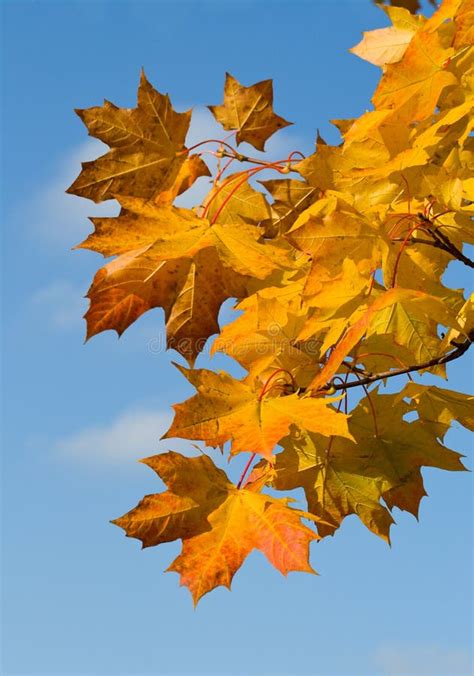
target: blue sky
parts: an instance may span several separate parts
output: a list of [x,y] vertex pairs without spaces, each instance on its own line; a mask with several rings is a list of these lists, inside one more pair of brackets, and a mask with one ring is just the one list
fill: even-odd
[[[140,67],[159,90],[169,92],[177,109],[197,106],[193,135],[208,136],[213,127],[201,104],[220,103],[226,69],[246,85],[271,76],[275,79],[276,111],[296,123],[273,141],[272,154],[297,148],[309,152],[317,128],[331,141],[337,140],[328,119],[359,116],[368,106],[379,72],[346,51],[358,41],[363,31],[387,24],[383,14],[367,0],[224,0],[133,2],[3,0],[2,9],[3,277],[3,562],[3,674],[86,675],[119,674],[273,676],[389,676],[433,674],[452,676],[469,673],[472,657],[472,475],[424,471],[429,498],[422,501],[420,522],[397,511],[391,549],[350,517],[334,537],[312,547],[312,561],[320,577],[292,573],[285,579],[254,553],[234,580],[232,594],[221,588],[204,598],[195,612],[188,591],[179,587],[177,575],[162,573],[179,549],[177,542],[145,551],[108,522],[130,508],[145,494],[162,490],[154,474],[134,460],[168,448],[183,450],[184,443],[157,442],[170,420],[170,405],[185,398],[191,391],[169,362],[177,356],[158,349],[164,328],[161,311],[151,312],[127,331],[119,342],[110,331],[83,345],[83,295],[100,260],[95,254],[70,250],[89,230],[87,216],[117,212],[113,204],[98,205],[63,193],[79,170],[79,162],[100,154],[100,147],[90,139],[72,109],[100,104],[104,97],[122,106],[134,105]],[[448,387],[469,392],[473,373],[467,361],[450,365]],[[453,449],[469,454],[470,438],[458,426],[447,437]],[[456,267],[448,273],[458,286],[469,284],[463,271]],[[198,364],[219,367],[225,362],[201,357]]]

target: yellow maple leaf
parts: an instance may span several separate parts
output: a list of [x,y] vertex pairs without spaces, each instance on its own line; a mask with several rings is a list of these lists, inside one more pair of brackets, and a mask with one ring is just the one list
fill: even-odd
[[190,370],[176,365],[198,392],[184,403],[174,405],[175,417],[171,426],[163,438],[178,437],[188,439],[203,439],[206,444],[217,447],[231,440],[231,455],[244,451],[254,452],[270,459],[275,446],[288,432],[291,425],[328,435],[338,435],[351,438],[347,428],[347,416],[331,408],[331,403],[337,400],[333,398],[302,398],[297,395],[264,397],[248,384],[223,373],[218,374],[205,369]]
[[222,226],[219,222],[212,224],[205,218],[198,217],[191,210],[169,206],[164,206],[138,198],[116,195],[123,209],[119,217],[97,218],[92,219],[96,230],[78,247],[94,250],[106,256],[121,254],[144,247],[146,254],[158,263],[177,258],[192,258],[200,251],[211,249],[215,250],[222,264],[244,275],[249,274],[262,280],[276,270],[285,266],[285,250],[281,243],[261,242],[261,232],[253,226],[243,224]]
[[103,106],[76,111],[88,129],[90,134],[110,146],[111,150],[94,161],[83,163],[81,173],[66,192],[89,198],[97,202],[113,198],[117,193],[149,198],[172,187],[186,158],[184,144],[191,117],[191,111],[177,113],[172,107],[168,96],[160,93],[151,86],[142,70],[138,93],[137,107],[133,109],[120,108],[106,100]]
[[354,47],[348,50],[361,58],[377,66],[382,66],[400,61],[408,46],[416,30],[401,29],[393,26],[392,27],[373,30],[369,32],[365,32],[362,40]]
[[350,50],[353,53],[369,62],[382,67],[387,64],[398,62],[403,56],[413,36],[425,22],[424,17],[411,13],[404,6],[382,7],[394,25],[387,28],[377,29],[364,33],[361,42]]
[[265,80],[248,87],[242,85],[227,72],[224,90],[224,104],[216,106],[208,106],[212,113],[226,130],[237,130],[236,139],[237,143],[248,142],[259,150],[264,150],[264,146],[267,139],[278,130],[292,124],[273,112],[273,87],[272,80]]
[[438,32],[430,32],[426,29],[427,23],[424,29],[419,31],[414,35],[405,52],[401,61],[388,65],[372,99],[375,109],[397,109],[397,115],[400,121],[404,120],[411,123],[423,120],[433,113],[439,98],[444,88],[457,83],[456,77],[446,69],[446,64],[449,58],[455,51],[451,48],[445,48]]
[[453,45],[456,49],[465,46],[472,46],[474,43],[474,4],[473,0],[464,0],[460,5],[456,13],[455,20],[456,32]]
[[272,237],[280,236],[289,230],[300,213],[306,210],[319,195],[319,191],[315,187],[308,184],[304,181],[293,179],[279,179],[275,180],[259,181],[272,196],[274,200],[271,206],[271,215],[269,219],[263,223],[267,236]]
[[252,187],[247,180],[238,173],[220,182],[211,190],[206,198],[202,215],[207,217],[209,221],[218,223],[222,225],[229,225],[248,224],[259,225],[269,218],[270,208],[263,194]]
[[340,273],[345,260],[349,258],[356,262],[358,270],[363,274],[377,268],[382,257],[382,252],[387,245],[382,231],[373,226],[353,207],[335,194],[330,194],[314,203],[299,216],[285,237],[293,246],[310,255],[312,263],[307,282],[307,294],[313,294],[321,280],[327,279],[328,272],[333,277]]
[[397,343],[408,348],[414,355],[418,363],[422,363],[438,355],[442,343],[437,336],[437,323],[447,326],[457,326],[456,318],[442,300],[419,291],[409,289],[393,288],[380,295],[350,327],[332,352],[325,366],[312,382],[310,387],[316,389],[326,384],[337,372],[344,359],[364,335],[383,334],[391,334]]
[[298,335],[305,322],[308,309],[301,302],[302,285],[296,282],[285,287],[269,287],[240,302],[235,308],[243,313],[229,324],[223,327],[213,344],[211,354],[217,351],[223,352],[235,359],[248,370],[251,376],[264,380],[278,369],[290,372],[301,387],[305,387],[311,380],[318,368],[317,364],[319,353],[313,341],[308,345],[298,339]]
[[450,427],[452,421],[456,420],[469,430],[474,431],[474,396],[434,386],[428,386],[413,382],[408,382],[398,395],[399,399],[410,398],[416,406],[416,410],[420,419],[425,427],[433,427],[434,433],[442,439]]
[[208,167],[199,155],[189,155],[180,166],[173,183],[170,188],[162,191],[154,198],[155,203],[165,205],[173,203],[176,197],[183,193],[193,185],[198,178],[211,175]]

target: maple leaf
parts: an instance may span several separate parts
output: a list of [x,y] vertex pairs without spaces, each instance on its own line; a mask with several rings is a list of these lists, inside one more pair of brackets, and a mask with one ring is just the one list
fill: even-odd
[[473,293],[466,301],[460,309],[456,317],[458,327],[450,330],[447,332],[442,342],[442,349],[446,351],[450,349],[455,342],[460,338],[464,339],[466,337],[471,340],[474,340],[474,294]]
[[[303,487],[307,498],[309,511],[319,519],[318,530],[321,535],[332,534],[347,515],[356,514],[367,527],[385,540],[389,541],[389,532],[393,519],[389,511],[395,506],[417,516],[420,500],[425,494],[420,467],[429,466],[454,471],[465,470],[458,454],[443,446],[421,420],[408,423],[402,418],[411,408],[402,399],[402,395],[381,395],[375,389],[353,409],[348,425],[356,443],[340,438],[329,441],[316,434],[293,435],[280,442],[285,450],[277,455],[272,483],[275,488],[285,490]],[[465,410],[467,403],[453,397],[449,402]],[[413,383],[415,397],[417,386]],[[382,498],[387,506],[380,503]],[[441,405],[438,410],[443,414]]]
[[217,120],[227,130],[236,130],[236,143],[247,142],[259,150],[263,150],[267,139],[278,130],[292,124],[273,112],[273,87],[272,80],[265,80],[248,87],[242,85],[227,72],[224,90],[224,101],[222,105],[208,107]]
[[315,275],[312,268],[307,277],[303,292],[307,306],[317,308],[317,313],[319,317],[323,316],[327,318],[335,311],[340,312],[342,308],[348,308],[356,298],[363,299],[372,283],[372,276],[367,273],[361,274],[357,265],[352,258],[347,257],[343,260],[341,269],[337,275],[321,267]]
[[272,196],[274,200],[271,206],[271,216],[264,224],[267,237],[281,236],[290,229],[299,214],[307,209],[319,194],[317,189],[303,181],[294,179],[281,179],[277,180],[259,181]]
[[204,206],[204,214],[211,222],[215,220],[222,225],[228,225],[249,224],[258,225],[268,219],[270,212],[269,206],[263,194],[252,187],[247,180],[242,181],[242,177],[238,174],[231,176],[211,190]]
[[119,217],[99,218],[92,219],[96,230],[79,247],[93,250],[106,256],[117,255],[136,250],[141,249],[158,263],[177,258],[192,258],[199,252],[208,249],[214,250],[224,265],[240,274],[248,274],[262,280],[280,267],[284,266],[284,248],[279,244],[260,242],[261,234],[258,229],[243,224],[223,226],[219,223],[211,223],[205,218],[197,217],[193,211],[170,206],[163,206],[138,198],[116,195],[123,209]]
[[296,394],[280,397],[264,397],[246,382],[239,381],[224,373],[217,374],[207,369],[190,370],[176,365],[181,372],[197,390],[197,394],[181,404],[174,405],[175,417],[171,426],[163,438],[178,437],[188,439],[203,439],[208,445],[217,447],[231,440],[231,456],[243,451],[258,453],[269,460],[272,456],[273,448],[288,432],[291,425],[328,435],[340,435],[351,438],[347,428],[347,416],[330,407],[336,398],[301,398]]
[[[381,167],[400,153],[410,147],[410,128],[399,123],[395,113],[391,110],[373,110],[365,113],[359,118],[351,123],[349,127],[344,131],[344,158],[350,159],[355,171],[365,168]],[[356,174],[352,173],[351,177],[355,180]]]
[[[88,294],[91,304],[86,316],[88,337],[109,328],[121,333],[145,311],[161,306],[165,313],[167,342],[192,364],[210,335],[218,333],[212,349],[234,357],[248,372],[240,381],[225,373],[179,368],[197,392],[175,407],[175,418],[165,437],[195,438],[232,456],[243,451],[253,454],[235,487],[207,456],[189,459],[172,452],[145,460],[169,486],[163,493],[146,496],[133,511],[114,521],[147,547],[181,538],[184,550],[170,566],[190,589],[195,601],[218,585],[228,586],[249,552],[259,548],[280,571],[309,570],[308,543],[318,537],[301,522],[302,517],[316,522],[320,536],[334,533],[346,516],[355,513],[370,530],[388,541],[394,506],[417,515],[424,490],[421,467],[428,466],[457,471],[464,468],[459,455],[441,443],[453,421],[474,429],[473,397],[412,380],[388,396],[377,389],[391,378],[416,371],[446,377],[446,364],[466,353],[474,339],[473,300],[447,284],[443,274],[451,262],[474,268],[464,245],[473,243],[474,186],[472,0],[444,0],[429,19],[408,13],[418,8],[418,0],[394,0],[384,9],[393,26],[368,32],[352,52],[383,68],[371,109],[357,119],[333,120],[342,138],[339,145],[330,145],[317,133],[315,152],[299,162],[296,149],[282,162],[241,155],[233,145],[248,141],[261,151],[268,137],[289,123],[274,113],[271,80],[244,87],[227,74],[223,105],[210,107],[218,122],[234,133],[221,140],[206,139],[196,145],[219,143],[217,169],[208,194],[193,210],[173,207],[175,199],[210,171],[199,153],[192,156],[184,144],[191,114],[174,112],[168,97],[154,90],[142,73],[136,109],[120,109],[110,103],[79,112],[90,133],[111,146],[107,155],[87,164],[69,191],[96,200],[118,199],[122,211],[114,218],[92,218],[95,230],[80,246],[115,258],[98,271]],[[310,512],[289,508],[289,500],[261,494],[265,485],[277,490],[304,489]],[[217,317],[224,300],[237,298],[235,320],[220,330]],[[301,178],[255,181],[263,170],[280,174],[299,173]],[[367,396],[349,409],[347,393],[363,386]],[[237,160],[240,170],[229,173]]]
[[267,378],[277,369],[282,369],[293,374],[296,381],[304,388],[309,383],[318,368],[316,360],[319,356],[313,342],[308,346],[298,339],[298,335],[305,323],[308,309],[301,302],[302,285],[296,282],[282,288],[269,287],[240,302],[235,308],[243,313],[231,323],[223,327],[213,344],[211,354],[217,351],[224,352],[236,360],[249,371],[250,376],[258,376],[261,381]]
[[286,236],[287,240],[296,247],[311,256],[312,263],[307,282],[310,286],[306,293],[312,293],[311,289],[318,285],[322,279],[326,279],[328,270],[333,277],[341,271],[344,261],[348,258],[355,260],[360,271],[370,271],[377,268],[383,252],[387,244],[381,231],[369,225],[359,212],[334,194],[330,194],[314,203],[299,216]]
[[444,88],[458,82],[454,74],[446,70],[445,64],[454,52],[452,48],[445,48],[438,33],[429,31],[426,23],[424,29],[419,31],[414,35],[407,48],[400,62],[389,64],[372,99],[375,109],[397,108],[397,114],[400,120],[406,120],[411,123],[425,119],[432,113]]
[[97,272],[87,295],[90,301],[90,306],[85,316],[87,323],[87,339],[105,330],[114,330],[120,335],[146,311],[159,307],[164,308],[167,331],[167,346],[175,349],[191,363],[203,348],[207,338],[218,331],[217,315],[222,302],[230,297],[244,297],[252,280],[233,273],[222,265],[214,252],[200,252],[192,259],[179,259],[158,263],[140,250],[119,257],[106,265]]
[[[172,187],[186,158],[184,142],[190,124],[191,112],[178,113],[173,110],[168,96],[160,93],[153,88],[142,71],[138,92],[137,108],[131,109],[119,108],[107,100],[102,107],[94,107],[76,112],[87,127],[90,135],[110,146],[111,150],[94,161],[83,163],[80,175],[69,188],[67,192],[92,199],[96,202],[114,198],[117,193],[149,198]],[[200,176],[204,170],[202,166]]]
[[[395,138],[406,135],[406,123],[402,128],[404,132],[400,132],[400,124],[398,121],[396,134],[384,133],[382,144],[378,138],[366,138],[355,147],[354,143],[350,146],[331,146],[317,142],[315,153],[294,165],[293,169],[299,172],[307,181],[311,185],[328,194],[336,190],[340,197],[361,213],[372,212],[377,205],[385,205],[397,197],[400,191],[398,183],[385,176],[375,178],[360,172],[360,167],[378,165],[386,159],[384,149],[385,137]],[[373,111],[382,119],[386,118],[390,111]],[[358,124],[354,122],[350,129]]]
[[168,346],[174,347],[191,362],[204,345],[206,338],[218,331],[217,315],[222,302],[229,297],[244,297],[252,288],[252,278],[261,279],[281,268],[283,250],[280,244],[259,243],[260,232],[252,226],[222,226],[218,223],[211,225],[207,219],[199,218],[192,211],[158,204],[138,198],[117,196],[123,210],[118,217],[92,219],[96,230],[79,247],[93,250],[107,256],[118,255],[116,259],[99,270],[88,293],[91,305],[86,315],[87,325],[87,338],[107,329],[116,330],[119,335],[144,312],[155,307],[164,307],[167,322]]
[[456,13],[455,18],[456,32],[453,44],[453,46],[457,49],[464,46],[472,46],[474,43],[474,5],[472,0],[464,0],[459,6]]
[[392,22],[393,26],[386,28],[373,30],[365,33],[361,42],[349,51],[375,65],[382,66],[400,61],[404,54],[413,36],[424,22],[424,17],[414,17],[406,8],[395,6],[384,8]]
[[311,186],[315,187],[321,191],[333,190],[337,189],[337,175],[344,172],[345,168],[352,168],[352,165],[345,162],[340,149],[317,141],[315,152],[292,167],[301,174]]
[[397,63],[402,57],[415,32],[414,31],[398,29],[394,27],[379,29],[364,33],[364,39],[349,51],[375,65],[382,66],[391,63]]
[[154,199],[157,204],[170,205],[174,202],[175,198],[191,187],[198,178],[205,176],[211,176],[209,169],[205,163],[199,155],[189,155],[181,165],[172,185],[169,189],[161,191]]
[[437,296],[445,300],[449,298],[449,305],[454,312],[462,303],[462,289],[456,290],[448,289],[441,281],[442,276],[452,259],[449,253],[440,249],[433,249],[425,244],[416,242],[417,236],[421,235],[421,240],[425,241],[422,234],[414,230],[413,235],[414,241],[407,245],[400,257],[400,245],[391,247],[384,258],[382,267],[384,278],[388,280],[393,280],[396,270],[396,280],[398,285],[403,288],[411,288],[428,293],[433,296]]
[[255,549],[262,551],[272,565],[285,575],[291,571],[314,572],[308,562],[309,544],[319,536],[301,523],[301,517],[310,516],[303,512],[288,507],[288,499],[279,499],[247,489],[238,489],[228,479],[225,473],[214,465],[207,455],[189,458],[174,452],[168,452],[142,460],[167,484],[168,490],[160,494],[148,495],[132,510],[112,522],[125,530],[127,536],[141,539],[144,548],[179,539],[183,541],[183,550],[167,570],[181,573],[181,584],[188,586],[196,604],[203,595],[218,586],[230,587],[234,575],[250,552]]
[[421,363],[436,355],[440,345],[436,332],[437,324],[440,323],[446,326],[453,326],[458,323],[447,307],[440,299],[418,291],[395,288],[387,291],[378,298],[350,328],[331,354],[325,366],[312,382],[310,387],[316,389],[328,382],[337,371],[344,359],[365,334],[392,334],[396,342],[409,348]]
[[472,431],[474,430],[474,397],[469,395],[433,386],[425,386],[420,383],[408,382],[399,394],[399,398],[408,398],[412,400],[415,409],[424,427],[432,427],[437,436],[443,439],[453,420],[460,422],[463,426]]

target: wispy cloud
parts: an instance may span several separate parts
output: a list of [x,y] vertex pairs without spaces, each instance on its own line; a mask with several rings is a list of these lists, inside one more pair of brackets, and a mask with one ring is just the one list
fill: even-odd
[[459,649],[451,649],[434,645],[396,644],[388,643],[379,647],[374,656],[374,662],[386,676],[468,676],[472,674],[473,656],[468,651]]
[[101,204],[95,204],[89,200],[65,193],[65,191],[80,172],[81,162],[91,160],[103,154],[107,150],[107,146],[94,139],[88,139],[78,147],[70,150],[64,157],[50,177],[44,183],[32,197],[27,206],[19,211],[19,216],[48,246],[57,245],[63,251],[80,242],[91,229],[88,217],[114,215],[118,213],[118,204],[114,201],[108,201]]
[[41,313],[43,318],[46,318],[50,325],[54,328],[62,330],[76,329],[81,327],[83,320],[82,318],[87,308],[88,303],[84,297],[84,288],[74,284],[66,280],[57,280],[37,290],[32,298],[32,303]]
[[108,423],[87,427],[56,441],[54,448],[55,455],[64,459],[68,459],[86,464],[101,465],[117,465],[171,449],[179,451],[190,449],[190,442],[175,440],[160,441],[160,438],[169,427],[173,416],[172,411],[154,410],[146,408],[136,408],[123,412]]

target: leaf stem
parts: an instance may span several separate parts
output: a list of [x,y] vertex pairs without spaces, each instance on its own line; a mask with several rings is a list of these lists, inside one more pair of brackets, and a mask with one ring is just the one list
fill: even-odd
[[245,467],[237,484],[237,489],[241,489],[243,482],[248,471],[250,467],[256,456],[256,452],[252,453],[252,454]]
[[205,144],[212,143],[216,143],[229,149],[234,153],[234,157],[238,152],[229,144],[222,140],[216,139],[206,139],[208,140],[201,141],[188,148],[187,148],[178,154],[183,155],[189,154],[193,150]]
[[[211,222],[212,226],[217,220],[222,211],[238,189],[252,176],[261,171],[267,169],[274,169],[281,172],[281,167],[278,166],[278,163],[265,163],[265,165],[246,170],[230,177],[231,179],[235,176],[244,175],[242,180],[237,183],[223,201],[217,210]],[[216,192],[213,197],[214,199],[226,184],[224,182]],[[212,199],[207,203],[203,216],[207,213],[210,203],[211,205]]]

